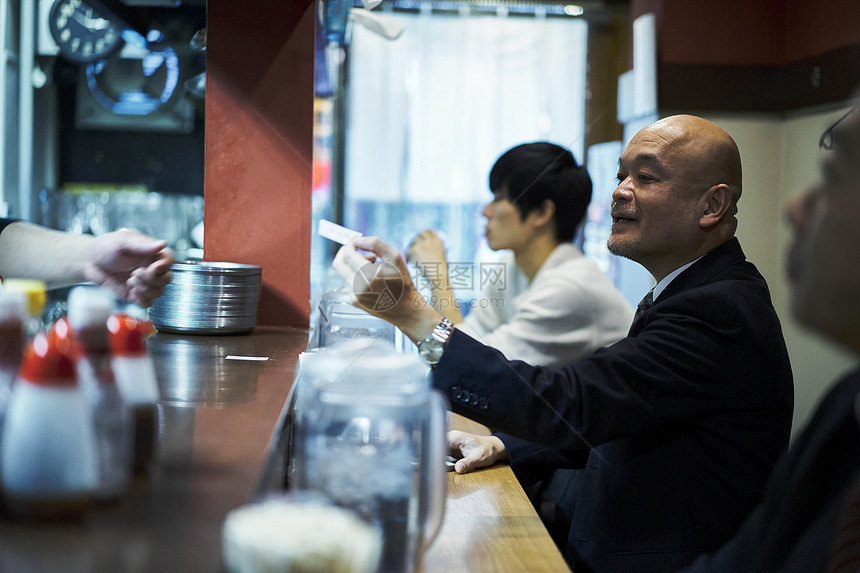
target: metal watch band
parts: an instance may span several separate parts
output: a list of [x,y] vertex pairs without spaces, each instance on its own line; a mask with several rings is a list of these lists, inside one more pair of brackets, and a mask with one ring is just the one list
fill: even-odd
[[454,328],[453,324],[448,318],[444,318],[436,326],[430,335],[416,344],[420,355],[429,365],[433,366],[439,362],[447,342]]
[[436,326],[433,331],[431,336],[442,345],[444,345],[453,332],[454,326],[452,322],[444,316],[441,321]]

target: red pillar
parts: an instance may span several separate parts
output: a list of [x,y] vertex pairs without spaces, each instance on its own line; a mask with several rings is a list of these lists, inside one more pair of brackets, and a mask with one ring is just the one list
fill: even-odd
[[204,258],[208,261],[225,261],[259,265],[262,269],[263,289],[259,308],[258,325],[308,326],[310,287],[309,268],[310,262],[315,10],[313,0],[255,0],[249,3],[232,0],[209,0],[207,8],[207,75],[204,178],[205,212]]

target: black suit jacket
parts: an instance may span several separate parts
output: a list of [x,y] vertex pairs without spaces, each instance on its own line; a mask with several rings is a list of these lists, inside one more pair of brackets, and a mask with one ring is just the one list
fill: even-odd
[[832,389],[821,403],[807,426],[794,441],[787,455],[782,458],[768,482],[763,500],[733,539],[714,555],[699,558],[685,573],[717,572],[722,573],[811,573],[824,572],[830,554],[839,517],[852,488],[857,486],[860,467],[860,431],[856,408],[860,386],[860,370],[856,370]]
[[549,466],[585,467],[565,557],[577,573],[673,571],[692,562],[699,553],[715,549],[729,539],[761,497],[766,478],[788,443],[793,405],[792,377],[781,330],[764,278],[746,260],[736,238],[716,248],[678,275],[631,329],[628,338],[558,371],[505,360],[501,354],[455,330],[434,373],[434,385],[449,397],[454,411],[532,444],[510,444],[511,464],[522,481],[542,477]]

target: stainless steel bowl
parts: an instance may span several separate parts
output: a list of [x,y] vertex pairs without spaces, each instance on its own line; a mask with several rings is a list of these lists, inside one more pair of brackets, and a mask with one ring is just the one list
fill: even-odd
[[261,270],[259,266],[226,262],[197,262],[190,261],[172,264],[172,279],[162,296],[156,299],[149,311],[149,318],[159,331],[179,333],[206,334],[233,334],[249,332],[256,326],[258,306],[261,288]]

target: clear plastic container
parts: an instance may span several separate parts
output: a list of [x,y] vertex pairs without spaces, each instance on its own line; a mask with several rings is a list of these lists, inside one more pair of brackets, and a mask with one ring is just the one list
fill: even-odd
[[397,353],[392,344],[373,338],[364,338],[317,350],[304,356],[298,378],[295,407],[296,435],[294,444],[293,481],[298,488],[324,493],[338,504],[351,509],[368,522],[379,526],[383,536],[380,573],[406,573],[419,570],[422,554],[438,532],[444,511],[447,478],[446,403],[444,397],[430,386],[427,367],[417,355]]
[[316,344],[310,344],[311,349],[317,347],[322,348],[351,340],[365,338],[376,338],[395,344],[397,330],[395,326],[380,318],[374,316],[352,304],[352,300],[345,287],[324,292],[321,298],[318,309],[318,319],[317,323],[318,333]]

